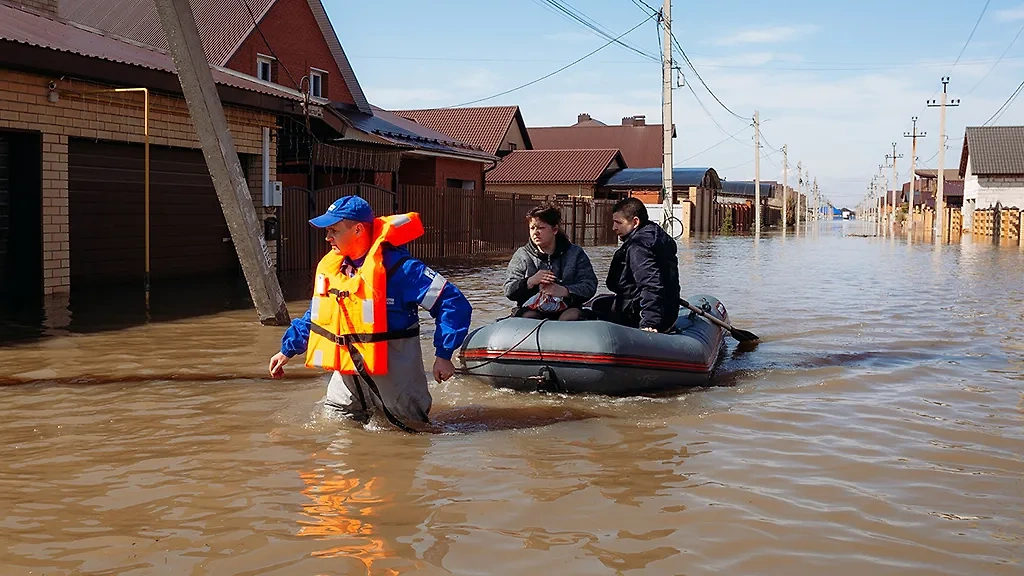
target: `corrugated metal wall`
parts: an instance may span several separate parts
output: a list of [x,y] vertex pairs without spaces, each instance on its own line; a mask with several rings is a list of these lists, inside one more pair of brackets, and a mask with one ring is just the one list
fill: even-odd
[[[70,247],[72,287],[141,280],[144,272],[144,148],[140,145],[72,139],[69,145]],[[232,273],[238,270],[237,256],[202,154],[196,150],[152,146],[151,151],[150,188],[151,218],[151,267],[153,279]]]

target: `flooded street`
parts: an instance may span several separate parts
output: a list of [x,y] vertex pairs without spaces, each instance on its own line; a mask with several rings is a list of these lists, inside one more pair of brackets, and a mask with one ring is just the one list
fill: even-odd
[[[650,574],[1022,574],[1024,562],[1024,250],[972,242],[940,247],[899,238],[865,238],[869,224],[836,221],[800,237],[720,237],[684,240],[679,251],[683,294],[707,293],[722,298],[735,326],[756,332],[764,341],[753,351],[739,351],[732,340],[713,387],[660,398],[565,397],[496,391],[463,375],[433,388],[433,417],[451,433],[418,436],[352,426],[323,411],[326,378],[293,361],[283,382],[268,379],[266,361],[277,351],[283,328],[259,327],[254,311],[243,309],[104,331],[74,330],[60,337],[19,340],[0,348],[0,462],[0,563],[3,574],[465,574],[469,573]],[[509,304],[499,293],[505,265],[443,270],[471,298],[476,327],[507,314]],[[602,280],[613,248],[587,248]],[[431,358],[433,325],[426,317],[422,339],[426,358]],[[293,316],[303,313],[305,300],[290,305]]]

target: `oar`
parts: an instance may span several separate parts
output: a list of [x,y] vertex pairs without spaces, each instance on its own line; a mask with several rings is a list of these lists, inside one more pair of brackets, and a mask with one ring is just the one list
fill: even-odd
[[703,317],[712,323],[729,331],[730,335],[739,342],[755,342],[759,340],[759,337],[751,332],[735,328],[731,325],[707,313],[703,310],[692,305],[684,299],[680,297],[680,304],[694,313]]

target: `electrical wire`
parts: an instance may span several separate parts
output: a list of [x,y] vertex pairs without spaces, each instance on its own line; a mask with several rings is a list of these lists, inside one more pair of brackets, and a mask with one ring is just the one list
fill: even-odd
[[977,82],[969,91],[964,94],[964,97],[972,93],[991,73],[994,69],[1003,59],[1015,43],[1022,33],[1024,33],[1024,26],[1023,24],[1006,48],[1000,56],[984,75]]
[[296,80],[282,60],[277,55],[269,41],[265,36],[260,28],[254,13],[246,0],[240,0],[248,12],[255,28],[266,45],[271,54],[275,59],[295,86],[300,92],[302,91],[300,82]]
[[[614,39],[578,59],[554,71],[529,82],[496,94],[455,105],[449,107],[453,108],[462,107],[493,99],[517,91],[535,84],[566,70],[571,67],[576,65],[604,49],[613,44],[615,39]],[[652,15],[620,35],[616,38],[622,38],[640,27],[648,21],[652,19]]]
[[1022,82],[1004,103],[1000,107],[983,125],[984,126],[988,125],[999,117],[1005,112],[1020,93],[1024,85],[1024,80]]
[[745,121],[749,121],[750,119],[735,113],[734,111],[724,104],[720,98],[714,93],[701,76],[686,54],[677,38],[675,37],[674,32],[670,31],[670,35],[674,44],[679,51],[688,67],[698,79],[711,96],[715,99],[718,104],[730,114],[738,119]]
[[752,126],[748,125],[740,130],[728,136],[724,139],[713,145],[697,153],[678,161],[673,165],[678,166],[682,163],[686,162],[711,150],[731,140],[738,140],[734,137]]
[[619,45],[645,58],[654,62],[660,61],[660,57],[652,54],[625,42],[608,30],[579,10],[569,4],[563,0],[532,0],[538,4],[547,7],[557,14],[560,14],[582,25],[606,40],[610,40]]

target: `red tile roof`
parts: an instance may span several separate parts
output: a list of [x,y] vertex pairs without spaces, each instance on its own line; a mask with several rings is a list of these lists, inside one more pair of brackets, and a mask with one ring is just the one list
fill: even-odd
[[[490,154],[496,154],[504,139],[506,134],[514,121],[523,122],[517,106],[494,106],[492,107],[420,109],[416,110],[393,110],[392,113],[409,119],[454,139],[480,148]],[[525,125],[520,124],[524,138],[528,138]]]
[[601,126],[585,125],[581,126],[529,128],[529,134],[534,149],[616,149],[620,150],[628,168],[656,168],[662,166],[662,124],[650,124],[642,126]]
[[494,184],[575,184],[596,183],[611,164],[618,168],[624,167],[621,155],[617,149],[577,150],[516,150],[505,156],[495,169],[488,173],[487,182]]
[[[155,5],[155,0],[59,0],[59,19],[86,26],[113,36],[157,48],[166,52],[169,48]],[[225,66],[242,44],[256,30],[253,18],[260,23],[278,0],[190,0],[198,30],[209,63],[214,66]],[[340,70],[346,85],[360,110],[369,113],[370,107],[330,21],[321,0],[306,0]]]
[[[172,73],[176,70],[171,56],[164,51],[115,38],[69,23],[59,21],[0,4],[0,39],[42,48],[66,52],[104,60]],[[216,66],[211,66],[214,79],[217,83],[289,99],[302,101],[302,96],[298,92],[259,81]]]

